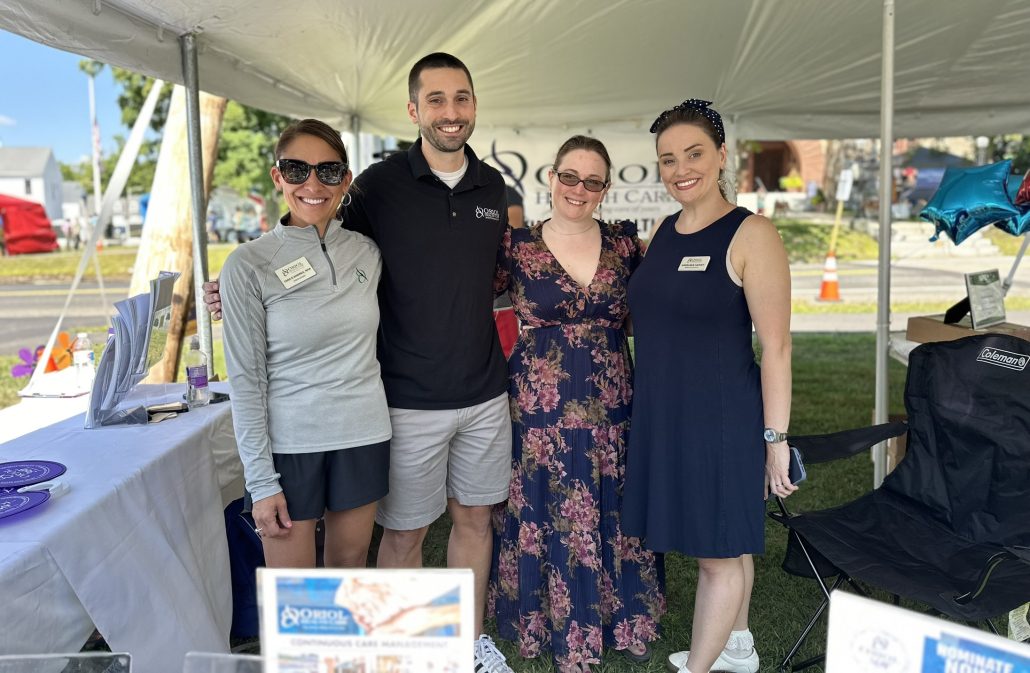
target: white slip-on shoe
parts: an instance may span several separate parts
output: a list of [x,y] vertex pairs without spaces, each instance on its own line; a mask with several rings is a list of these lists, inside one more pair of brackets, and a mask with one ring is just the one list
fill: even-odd
[[[710,672],[731,673],[756,673],[759,669],[759,656],[753,647],[748,657],[738,658],[729,656],[725,651],[721,653],[711,668]],[[672,673],[679,673],[685,667],[690,651],[679,651],[669,655],[667,663],[668,670]]]

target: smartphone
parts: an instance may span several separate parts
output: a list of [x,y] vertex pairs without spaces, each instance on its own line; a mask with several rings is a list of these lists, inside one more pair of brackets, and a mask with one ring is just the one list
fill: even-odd
[[797,485],[806,480],[807,474],[800,451],[795,446],[790,446],[790,460],[788,472],[791,483]]

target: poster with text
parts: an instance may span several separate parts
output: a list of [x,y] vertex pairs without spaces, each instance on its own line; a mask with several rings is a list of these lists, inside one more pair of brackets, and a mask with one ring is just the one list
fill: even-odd
[[471,570],[429,569],[393,570],[359,569],[263,569],[258,569],[262,653],[269,673],[466,673],[472,671],[474,620],[473,576]]
[[826,661],[826,673],[1030,673],[1030,646],[983,631],[837,590],[831,596]]

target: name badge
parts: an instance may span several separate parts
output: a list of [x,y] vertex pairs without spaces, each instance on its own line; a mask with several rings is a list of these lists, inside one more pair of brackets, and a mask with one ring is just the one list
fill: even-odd
[[316,275],[316,272],[304,256],[281,267],[274,272],[287,290]]
[[710,256],[697,256],[693,257],[683,257],[678,267],[678,271],[704,271],[706,270],[710,260]]

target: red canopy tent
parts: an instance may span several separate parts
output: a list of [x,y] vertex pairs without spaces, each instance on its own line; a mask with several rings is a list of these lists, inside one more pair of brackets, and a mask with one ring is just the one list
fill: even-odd
[[8,255],[49,252],[59,249],[55,233],[42,205],[37,203],[0,194],[0,223],[2,227]]

